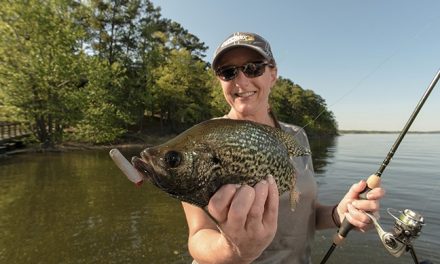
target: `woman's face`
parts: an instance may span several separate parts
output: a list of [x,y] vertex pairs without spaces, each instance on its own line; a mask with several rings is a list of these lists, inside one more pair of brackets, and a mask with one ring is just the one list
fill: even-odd
[[[267,115],[267,111],[269,107],[268,101],[271,88],[275,83],[277,76],[277,72],[276,68],[265,66],[265,71],[261,76],[253,78],[246,77],[240,69],[236,78],[229,81],[225,81],[219,78],[223,91],[225,99],[231,107],[233,112],[239,117],[247,117],[252,116],[257,117],[263,115]],[[256,51],[246,48],[236,48],[229,51],[222,56],[219,62],[219,67],[232,66],[242,66],[250,62],[264,61],[263,57]]]

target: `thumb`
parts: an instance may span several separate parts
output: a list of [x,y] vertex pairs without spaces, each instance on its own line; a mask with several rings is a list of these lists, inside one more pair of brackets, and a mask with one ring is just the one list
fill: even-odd
[[358,199],[359,198],[359,194],[367,187],[366,181],[365,180],[361,180],[357,183],[353,184],[347,193],[344,198],[352,200],[354,199]]
[[351,201],[356,200],[359,198],[359,194],[365,189],[367,185],[365,180],[362,180],[357,183],[353,184],[349,190],[340,202],[339,205],[339,209],[341,213],[346,212],[347,210],[347,204],[353,202]]

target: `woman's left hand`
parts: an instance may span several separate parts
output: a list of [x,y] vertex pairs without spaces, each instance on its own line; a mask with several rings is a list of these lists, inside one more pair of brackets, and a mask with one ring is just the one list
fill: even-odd
[[385,195],[385,190],[380,187],[372,189],[367,195],[367,200],[359,199],[359,195],[367,186],[365,181],[361,179],[361,181],[357,183],[352,185],[352,186],[344,197],[340,202],[336,209],[340,222],[345,218],[354,226],[359,230],[363,232],[370,228],[372,221],[364,212],[368,212],[373,214],[377,214],[380,208],[379,200]]

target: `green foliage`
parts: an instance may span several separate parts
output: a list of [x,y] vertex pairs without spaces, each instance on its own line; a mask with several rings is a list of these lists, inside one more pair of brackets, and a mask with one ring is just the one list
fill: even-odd
[[306,131],[311,135],[337,135],[337,125],[333,113],[328,110],[324,99],[320,96],[316,94],[311,90],[305,90],[298,85],[293,83],[291,80],[280,77],[273,88],[271,95],[271,105],[274,111],[277,115],[279,119],[285,122],[305,127]]
[[[56,0],[29,0],[5,1],[0,2],[0,121],[19,121],[33,124],[35,137],[41,142],[50,145],[64,141],[65,130],[72,131],[74,140],[96,143],[113,142],[128,132],[142,131],[146,127],[145,116],[159,118],[161,124],[177,131],[187,126],[213,117],[225,115],[230,109],[224,98],[219,82],[203,58],[207,48],[204,43],[176,22],[162,17],[159,9],[148,0],[121,1],[99,0],[82,1]],[[280,78],[272,92],[271,101],[274,110],[281,120],[303,126],[312,134],[336,134],[336,123],[332,113],[328,111],[323,99],[310,90],[305,90],[288,79]]]
[[[185,104],[181,106],[179,100],[174,96],[170,102],[172,104],[179,104],[178,108],[169,111],[165,109],[164,102],[158,102],[156,98],[161,98],[167,93],[166,89],[171,89],[170,80],[166,81],[167,70],[174,68],[173,63],[179,63],[175,50],[187,50],[189,55],[182,59],[189,62],[190,66],[185,76],[177,78],[184,79],[181,85],[191,85],[195,91],[203,88],[205,75],[203,71],[199,71],[202,67],[200,56],[206,48],[197,37],[191,34],[177,23],[161,17],[159,8],[155,8],[150,1],[112,1],[92,0],[90,4],[91,14],[88,19],[89,29],[89,42],[92,53],[105,60],[111,65],[117,62],[123,66],[125,71],[125,78],[124,83],[120,90],[122,94],[111,103],[120,106],[120,110],[127,116],[126,123],[142,129],[145,112],[154,113],[158,111],[167,113],[166,119],[174,126],[178,120],[185,120],[185,122],[193,122],[200,119],[199,110],[207,100],[185,99]],[[163,92],[157,92],[157,81],[162,77],[162,86],[168,86]],[[164,73],[159,73],[158,68],[165,69]],[[178,73],[172,70],[171,74]],[[185,95],[189,97],[190,91]]]
[[209,111],[210,92],[211,88],[207,85],[210,79],[206,72],[206,64],[194,58],[187,49],[183,49],[170,51],[170,55],[164,64],[153,71],[153,75],[157,81],[152,88],[152,95],[160,116],[168,121],[174,128],[179,123],[195,123],[210,118]]
[[230,108],[228,104],[224,98],[223,91],[219,82],[213,70],[210,69],[208,72],[210,78],[208,86],[212,87],[211,94],[211,98],[212,98],[210,103],[211,107],[211,115],[215,117],[219,117],[224,115],[228,113]]
[[90,58],[88,62],[90,67],[88,72],[89,80],[87,88],[83,90],[82,95],[84,101],[82,101],[82,118],[75,127],[75,138],[80,141],[96,143],[104,143],[111,142],[125,133],[127,124],[134,123],[131,117],[127,112],[125,108],[127,102],[121,103],[124,99],[125,92],[124,85],[126,77],[122,66],[116,63],[109,65],[108,61],[103,61],[96,58]]
[[32,1],[16,1],[12,2],[2,1],[0,8],[1,12],[0,33],[0,70],[1,74],[0,83],[3,90],[4,100],[3,104],[10,109],[15,107],[21,117],[33,123],[35,128],[35,134],[40,141],[51,144],[62,140],[62,132],[65,127],[69,126],[71,122],[78,119],[77,110],[77,84],[81,77],[82,71],[82,53],[78,51],[77,40],[84,32],[73,23],[73,19],[70,12],[70,8],[65,1]]

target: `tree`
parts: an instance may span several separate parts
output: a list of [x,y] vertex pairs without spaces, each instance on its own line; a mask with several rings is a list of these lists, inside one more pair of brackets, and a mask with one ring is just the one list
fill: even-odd
[[[159,9],[148,0],[98,0],[82,1],[60,0],[27,0],[11,1],[5,0],[0,2],[0,119],[5,120],[27,121],[32,123],[36,138],[48,146],[62,142],[66,127],[75,132],[74,137],[78,140],[98,143],[111,142],[128,132],[141,131],[147,116],[159,116],[163,124],[171,126],[175,131],[214,116],[221,116],[230,109],[223,97],[222,90],[208,63],[203,60],[207,46],[177,22],[162,17]],[[288,79],[280,78],[272,91],[271,104],[281,120],[304,126],[313,133],[336,133],[336,123],[332,113],[328,111],[323,99],[310,90],[305,90]]]
[[291,80],[280,77],[272,89],[271,98],[271,105],[278,118],[283,121],[305,127],[306,131],[311,135],[337,135],[337,125],[333,113],[328,110],[324,99],[320,96],[316,94],[311,90],[304,90],[301,86],[294,84]]
[[[146,112],[153,113],[158,103],[153,101],[152,90],[156,85],[157,78],[153,76],[153,71],[169,61],[168,57],[174,56],[170,53],[174,50],[186,49],[197,59],[201,60],[202,54],[207,48],[200,42],[198,38],[182,28],[180,24],[161,17],[160,8],[156,8],[149,0],[123,1],[90,0],[91,14],[89,18],[89,28],[91,53],[96,55],[100,58],[108,60],[109,66],[116,62],[123,67],[126,77],[122,86],[123,94],[118,102],[113,102],[127,117],[131,117],[131,121],[127,119],[127,126],[136,123],[140,131],[143,127],[144,116]],[[109,83],[108,88],[116,90]]]
[[165,64],[157,68],[153,71],[153,75],[157,80],[156,84],[152,89],[152,93],[154,100],[157,104],[156,108],[158,109],[162,120],[166,120],[176,130],[179,123],[195,123],[210,118],[210,103],[211,88],[209,84],[210,79],[206,72],[206,64],[193,58],[188,50],[182,48],[179,50],[172,50]]
[[218,117],[223,116],[229,112],[230,108],[230,107],[226,101],[223,94],[223,90],[213,70],[209,70],[208,74],[209,74],[210,78],[209,82],[209,86],[212,87],[211,92],[211,98],[212,98],[210,103],[211,107],[211,116],[216,117]]
[[126,77],[123,67],[117,63],[109,65],[108,61],[102,60],[96,57],[89,57],[88,62],[89,67],[88,70],[89,82],[86,89],[82,90],[82,117],[75,127],[76,132],[74,136],[76,140],[95,143],[105,143],[112,142],[123,135],[127,132],[127,125],[131,122],[132,118],[121,108],[120,101],[124,99],[124,85]]
[[7,107],[15,107],[21,117],[33,123],[34,132],[40,142],[45,142],[48,147],[62,140],[63,129],[69,126],[81,117],[75,113],[80,112],[77,102],[83,75],[83,63],[84,55],[79,49],[77,40],[85,33],[75,23],[70,11],[73,7],[69,5],[70,1],[55,0],[47,1],[30,0],[28,1],[2,1],[0,5],[1,18],[0,23],[0,84],[3,90],[3,104]]

